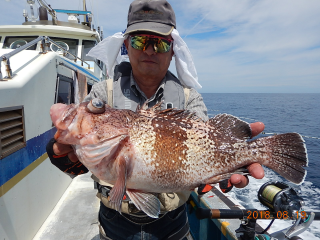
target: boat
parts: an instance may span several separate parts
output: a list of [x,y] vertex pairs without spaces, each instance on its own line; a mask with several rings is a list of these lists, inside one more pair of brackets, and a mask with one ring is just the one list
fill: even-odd
[[[50,119],[49,110],[52,104],[59,102],[68,104],[74,102],[74,98],[79,100],[89,92],[93,84],[105,80],[107,76],[104,64],[98,60],[86,56],[87,52],[101,40],[103,33],[95,29],[92,23],[92,13],[88,11],[53,9],[41,0],[38,18],[37,13],[37,7],[34,0],[28,0],[30,10],[24,12],[25,22],[21,25],[0,25],[0,138],[0,239],[21,240],[32,239],[50,214],[63,194],[70,184],[72,179],[52,165],[46,153],[46,143],[53,137],[55,130]],[[68,22],[58,21],[58,14],[68,14]],[[80,22],[80,18],[84,17],[84,21]]]

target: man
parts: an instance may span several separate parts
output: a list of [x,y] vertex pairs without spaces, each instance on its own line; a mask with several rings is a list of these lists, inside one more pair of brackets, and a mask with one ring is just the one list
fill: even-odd
[[[112,84],[108,85],[106,81],[94,85],[90,93],[83,101],[88,101],[94,98],[99,98],[107,102],[113,99],[111,104],[116,108],[124,108],[135,110],[137,106],[147,101],[149,108],[163,100],[162,109],[174,107],[191,111],[204,120],[208,120],[207,111],[200,94],[192,88],[185,93],[186,86],[182,86],[181,81],[168,71],[171,60],[174,54],[172,32],[176,26],[174,10],[166,0],[135,0],[130,6],[128,17],[128,26],[125,33],[126,38],[124,42],[129,56],[130,63],[123,62],[116,68]],[[189,229],[186,213],[185,203],[191,192],[181,192],[169,194],[160,194],[159,197],[162,204],[159,219],[151,218],[135,208],[129,201],[124,201],[121,208],[122,214],[112,209],[108,201],[108,192],[112,186],[94,177],[98,191],[98,196],[101,200],[99,215],[101,239],[186,239]],[[53,140],[48,144],[47,149],[52,163],[64,171],[74,176],[88,171],[78,160],[73,150],[70,146],[57,143]],[[229,181],[236,187],[245,187],[248,183],[248,179],[244,176],[234,174]],[[258,164],[252,164],[248,168],[252,176],[259,179],[263,177],[264,173],[262,167]],[[254,136],[260,133],[265,126],[261,123],[255,123],[250,125]]]

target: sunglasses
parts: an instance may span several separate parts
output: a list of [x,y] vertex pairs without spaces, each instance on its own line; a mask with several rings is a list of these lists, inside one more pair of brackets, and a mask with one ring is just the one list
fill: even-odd
[[165,53],[170,51],[173,40],[158,36],[145,34],[139,34],[141,35],[130,36],[130,40],[131,46],[135,49],[145,51],[149,45],[153,46],[155,52],[158,53]]

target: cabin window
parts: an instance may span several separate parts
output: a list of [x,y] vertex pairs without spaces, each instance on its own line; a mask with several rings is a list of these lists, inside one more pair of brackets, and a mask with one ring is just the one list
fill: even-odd
[[[1,48],[6,49],[16,49],[24,45],[37,38],[39,37],[37,36],[7,36],[6,38],[5,36],[3,47]],[[36,50],[37,44],[36,44],[26,49],[29,50]]]
[[68,104],[74,103],[74,94],[73,81],[72,79],[62,75],[58,75],[56,87],[56,90],[55,103],[59,103]]
[[103,67],[103,63],[99,60],[85,55],[88,54],[88,53],[93,47],[97,45],[97,43],[96,41],[88,40],[83,40],[82,43],[82,51],[81,58],[85,61],[95,61],[100,68],[102,69]]
[[[71,55],[72,53],[73,55],[77,56],[78,52],[78,48],[79,40],[75,39],[60,38],[52,37],[48,37],[62,47],[70,52],[71,54],[67,54],[64,56],[74,61],[75,57]],[[61,49],[52,44],[50,44],[49,50],[51,51],[60,52],[62,53]]]
[[0,109],[0,159],[2,159],[22,148],[26,146],[25,136],[23,107],[18,105],[17,107],[13,107]]
[[81,58],[86,61],[94,61],[94,58],[87,56],[85,55],[97,44],[96,41],[87,40],[83,40],[82,43],[82,54]]

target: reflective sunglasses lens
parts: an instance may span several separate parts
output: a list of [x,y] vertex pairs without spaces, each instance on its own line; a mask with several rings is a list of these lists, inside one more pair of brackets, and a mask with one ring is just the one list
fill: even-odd
[[169,51],[171,46],[170,42],[162,39],[158,39],[157,44],[156,42],[157,52],[161,53],[165,53]]
[[131,46],[135,49],[140,50],[144,50],[145,47],[147,43],[147,37],[145,36],[135,36],[131,37],[130,42],[131,42]]
[[169,41],[159,38],[150,38],[147,36],[140,36],[139,35],[131,37],[130,41],[132,47],[138,50],[146,50],[147,45],[150,43],[154,47],[155,51],[156,52],[161,53],[165,53],[169,51],[171,47],[171,43]]

